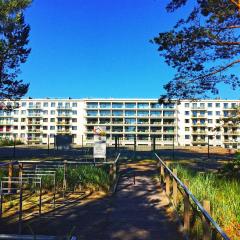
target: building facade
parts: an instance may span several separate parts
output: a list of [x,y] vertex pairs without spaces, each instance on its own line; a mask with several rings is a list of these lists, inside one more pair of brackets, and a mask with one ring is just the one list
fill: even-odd
[[93,142],[93,127],[101,125],[107,127],[107,144],[113,145],[117,136],[120,140],[120,144],[125,146],[134,144],[134,138],[138,145],[150,145],[154,137],[157,145],[196,146],[203,146],[209,144],[213,146],[220,146],[228,148],[240,148],[240,125],[232,122],[229,117],[236,115],[236,107],[240,105],[240,100],[205,100],[194,102],[185,100],[180,103],[159,104],[156,99],[23,99],[18,102],[18,107],[13,110],[8,112],[0,110],[0,138],[14,138],[19,139],[27,144],[47,144],[48,140],[52,145],[56,135],[73,135],[73,143],[80,145],[91,145]]

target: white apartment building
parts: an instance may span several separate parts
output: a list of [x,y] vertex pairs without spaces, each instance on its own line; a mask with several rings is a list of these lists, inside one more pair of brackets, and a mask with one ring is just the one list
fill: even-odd
[[240,148],[240,125],[233,124],[231,121],[223,122],[227,117],[236,114],[236,107],[240,105],[240,100],[203,100],[195,102],[185,100],[180,103],[159,104],[157,99],[52,99],[33,99],[29,98],[18,101],[18,107],[8,113],[0,109],[0,138],[13,138],[20,139],[27,144],[41,144],[54,143],[56,135],[72,135],[74,144],[82,145],[91,145],[93,142],[93,127],[101,125],[107,127],[107,143],[112,146],[115,141],[115,137],[120,137],[120,145],[132,145],[136,139],[136,145],[151,145],[152,139],[159,145],[194,146],[203,146],[209,144],[213,146],[220,146],[228,148]]

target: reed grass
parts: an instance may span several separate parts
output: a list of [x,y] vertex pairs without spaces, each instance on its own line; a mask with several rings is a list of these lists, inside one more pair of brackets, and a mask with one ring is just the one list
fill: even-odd
[[[208,173],[196,172],[190,169],[183,167],[179,165],[173,165],[177,170],[178,176],[181,180],[188,179],[190,183],[189,189],[200,202],[204,200],[209,200],[211,203],[211,215],[216,222],[234,239],[239,239],[240,226],[240,183],[239,179],[229,179],[225,177],[218,176],[212,173]],[[178,209],[182,209],[184,206],[178,206]]]

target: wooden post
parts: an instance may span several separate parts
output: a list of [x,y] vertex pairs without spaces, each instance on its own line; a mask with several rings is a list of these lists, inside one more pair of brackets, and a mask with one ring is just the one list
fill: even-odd
[[116,163],[113,163],[113,179],[115,182],[117,173],[117,168]]
[[65,192],[67,188],[66,172],[67,170],[67,160],[64,160],[64,175],[63,184],[64,196],[65,198]]
[[[190,205],[189,198],[188,193],[187,195],[184,191],[184,232],[187,234],[189,234],[190,228]],[[185,185],[188,189],[189,185],[189,180],[185,179],[184,182]]]
[[[178,203],[178,189],[176,180],[173,178],[173,201],[175,205],[176,207]],[[173,169],[173,173],[176,177],[177,175],[177,169]]]
[[11,193],[12,177],[13,175],[13,166],[12,161],[10,164],[9,162],[8,169],[8,193]]
[[169,174],[166,174],[166,184],[165,182],[166,186],[166,193],[169,197],[170,195],[170,178]]
[[[20,162],[19,167],[19,175],[20,179],[19,184],[19,216],[18,229],[18,233],[21,234],[22,232],[22,210],[23,206],[22,191],[23,191],[22,186],[22,165]],[[21,172],[20,170],[21,168]]]
[[[211,228],[210,228],[209,224],[203,215],[202,219],[203,223],[203,240],[211,240],[212,238]],[[206,211],[210,214],[210,201],[206,200],[203,201],[203,206]]]
[[19,178],[22,179],[23,169],[23,163],[19,163]]
[[[165,177],[166,181],[165,184],[166,182],[166,187],[165,185],[166,189],[166,193],[169,197],[170,195],[170,177],[168,173],[166,175],[166,179]],[[169,163],[168,162],[166,163],[167,167],[169,167]]]
[[42,182],[40,178],[40,187],[39,191],[40,189],[39,194],[39,216],[41,216],[42,201]]
[[164,168],[162,164],[160,165],[161,179],[161,183],[165,183],[164,182],[165,178],[164,180],[165,177]]

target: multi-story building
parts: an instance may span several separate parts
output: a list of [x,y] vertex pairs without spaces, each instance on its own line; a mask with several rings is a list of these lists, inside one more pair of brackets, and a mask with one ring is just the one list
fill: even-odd
[[185,100],[180,103],[173,103],[159,104],[156,99],[24,99],[18,102],[18,107],[11,111],[0,111],[0,138],[11,138],[15,137],[22,140],[27,144],[47,144],[48,140],[53,145],[56,134],[73,135],[73,143],[80,144],[89,145],[93,143],[93,128],[100,125],[106,126],[107,132],[107,141],[110,146],[115,143],[115,137],[119,137],[121,145],[131,145],[136,141],[137,145],[150,145],[154,137],[156,144],[163,145],[196,146],[203,146],[209,144],[215,146],[220,146],[230,148],[240,148],[240,125],[231,121],[228,117],[236,115],[236,107],[240,105],[240,100],[205,100],[194,102]]

